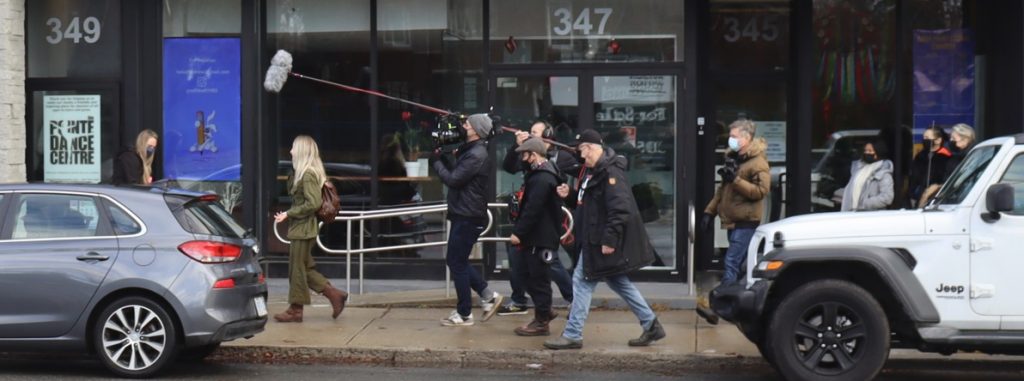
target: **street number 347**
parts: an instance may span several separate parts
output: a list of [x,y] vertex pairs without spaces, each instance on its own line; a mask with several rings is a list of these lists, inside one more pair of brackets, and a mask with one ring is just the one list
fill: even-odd
[[91,44],[96,42],[100,39],[101,31],[101,22],[95,17],[90,16],[85,18],[83,22],[79,17],[73,17],[65,29],[60,19],[55,17],[50,18],[46,21],[46,25],[51,28],[51,33],[47,35],[46,41],[51,44],[57,44],[61,42],[65,39],[70,39],[76,44],[83,40],[87,43]]
[[582,9],[578,15],[574,19],[572,13],[569,8],[559,8],[554,11],[553,15],[558,18],[557,25],[553,27],[552,31],[557,35],[564,36],[571,34],[575,30],[584,35],[591,35],[595,25],[591,24],[591,12],[596,16],[600,15],[601,18],[598,24],[596,34],[601,35],[605,33],[605,27],[608,20],[613,12],[613,8],[592,8],[587,7]]

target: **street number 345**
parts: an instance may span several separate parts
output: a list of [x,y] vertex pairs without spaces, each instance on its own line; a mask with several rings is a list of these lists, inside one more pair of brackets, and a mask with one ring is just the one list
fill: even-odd
[[57,44],[66,39],[72,40],[76,44],[82,40],[90,44],[95,43],[100,39],[101,31],[101,22],[95,17],[90,16],[81,21],[79,17],[73,17],[65,29],[61,20],[55,17],[50,18],[46,21],[46,25],[51,28],[51,33],[47,35],[46,41],[51,44]]
[[564,36],[569,35],[574,31],[578,31],[583,35],[591,35],[595,26],[591,22],[591,12],[596,18],[599,14],[601,17],[595,34],[600,35],[605,34],[605,27],[608,20],[613,12],[613,8],[592,8],[587,7],[582,9],[578,15],[574,19],[570,8],[559,8],[554,11],[553,15],[558,19],[557,23],[552,30],[556,35]]

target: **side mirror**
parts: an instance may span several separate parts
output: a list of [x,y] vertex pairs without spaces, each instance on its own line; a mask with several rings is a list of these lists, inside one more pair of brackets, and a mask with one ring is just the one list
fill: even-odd
[[1015,191],[1012,185],[1003,183],[998,183],[990,186],[987,191],[986,198],[986,205],[988,213],[981,216],[987,222],[993,222],[999,220],[1001,212],[1006,212],[1014,210],[1015,198]]

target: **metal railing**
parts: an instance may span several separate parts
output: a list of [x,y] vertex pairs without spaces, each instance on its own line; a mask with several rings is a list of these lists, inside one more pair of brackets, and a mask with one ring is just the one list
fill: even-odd
[[[335,222],[344,222],[346,226],[346,249],[332,249],[325,246],[318,234],[316,239],[317,247],[329,254],[338,254],[346,256],[346,289],[351,290],[352,255],[357,254],[359,258],[359,295],[364,293],[364,254],[390,251],[434,247],[446,247],[451,225],[446,219],[447,205],[442,203],[437,205],[405,207],[379,210],[357,211],[341,211],[335,218]],[[428,213],[441,213],[444,224],[442,241],[374,247],[370,248],[365,248],[365,223],[369,220],[397,217]],[[501,203],[489,203],[487,212],[488,218],[488,223],[478,239],[477,245],[484,242],[509,242],[509,237],[485,237],[494,228],[494,217],[491,208],[507,208],[507,204]],[[571,211],[562,206],[562,210],[568,217],[569,224],[566,233],[560,238],[564,239],[571,233],[574,223]],[[354,222],[359,224],[359,233],[358,248],[352,249],[353,241],[351,234]],[[290,242],[281,236],[276,220],[273,226],[274,236],[282,243],[290,244]],[[451,276],[450,271],[446,265],[446,296],[450,298]],[[318,227],[324,227],[322,221]]]

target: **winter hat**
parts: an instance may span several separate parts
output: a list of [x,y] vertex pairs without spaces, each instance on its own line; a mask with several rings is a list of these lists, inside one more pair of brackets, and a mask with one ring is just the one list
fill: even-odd
[[588,143],[592,144],[603,145],[603,141],[600,134],[596,130],[590,129],[586,129],[576,136],[576,140],[573,144],[573,146],[577,146],[582,143]]
[[490,133],[493,127],[492,121],[490,117],[486,114],[481,113],[471,115],[466,119],[471,126],[481,138],[486,138],[490,137]]
[[542,156],[546,155],[547,151],[543,143],[540,138],[530,137],[525,140],[522,145],[515,149],[515,152],[531,152],[536,153]]

